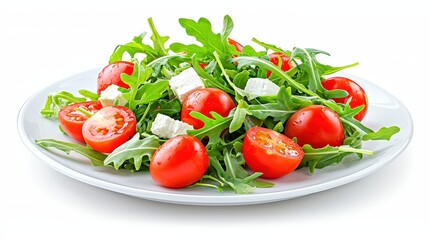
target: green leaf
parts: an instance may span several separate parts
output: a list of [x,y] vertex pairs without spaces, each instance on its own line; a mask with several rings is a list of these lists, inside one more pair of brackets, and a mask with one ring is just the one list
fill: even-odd
[[223,24],[223,28],[221,34],[221,38],[223,42],[227,42],[228,37],[232,31],[232,30],[234,26],[233,21],[230,16],[226,15],[224,18]]
[[336,67],[328,65],[323,64],[318,61],[316,56],[319,54],[323,54],[329,56],[330,56],[330,54],[324,51],[316,49],[308,48],[306,48],[306,50],[309,54],[315,63],[319,71],[321,76],[328,75],[335,73],[339,71],[353,67],[358,65],[359,64],[358,62],[351,64],[343,66]]
[[387,140],[389,141],[391,137],[400,131],[400,128],[396,126],[392,126],[390,127],[384,127],[380,128],[377,132],[368,133],[363,136],[362,140],[366,141],[369,140]]
[[155,136],[150,136],[141,140],[140,141],[138,132],[134,137],[117,148],[110,154],[108,156],[104,161],[104,165],[110,165],[112,164],[115,169],[119,169],[127,160],[131,160],[134,164],[134,169],[138,171],[140,169],[142,162],[144,156],[147,156],[149,160],[157,149],[161,145]]
[[154,48],[147,44],[143,43],[143,38],[145,37],[146,33],[147,32],[144,32],[138,36],[135,36],[132,41],[127,43],[123,45],[118,45],[114,50],[110,57],[109,62],[110,63],[123,60],[123,57],[124,53],[128,53],[131,57],[132,59],[138,53],[142,53],[147,55],[146,59],[147,63],[152,61],[158,57],[158,53],[157,52]]
[[223,117],[215,112],[210,112],[212,118],[206,116],[201,113],[193,111],[189,114],[193,117],[202,121],[203,121],[204,125],[202,128],[195,130],[188,130],[187,132],[188,134],[197,138],[201,140],[206,137],[210,138],[209,139],[209,144],[217,144],[221,142],[221,138],[220,137],[223,131],[228,128],[232,120],[233,116]]
[[62,108],[66,106],[74,103],[83,102],[87,101],[87,98],[83,97],[77,97],[73,95],[73,94],[66,91],[62,91],[58,92],[54,92],[49,94],[45,103],[44,108],[40,111],[41,115],[48,118],[53,117],[51,118],[56,118],[58,117],[58,113]]
[[296,111],[299,106],[293,103],[292,101],[291,88],[280,87],[277,97],[277,102],[275,103],[258,104],[254,105],[249,105],[248,109],[253,116],[259,119],[263,120],[269,117],[273,117],[277,119],[281,119],[285,120],[287,118]]
[[141,91],[139,91],[140,86],[142,85],[150,78],[153,71],[152,68],[148,68],[144,67],[137,62],[135,62],[134,67],[134,69],[132,75],[130,76],[126,74],[121,74],[121,78],[124,82],[130,86],[129,90],[123,94],[124,99],[127,100],[129,108],[133,110],[135,110],[138,104],[142,101],[141,97],[137,98],[137,96],[140,92],[141,96],[145,93]]
[[151,83],[147,83],[140,87],[138,90],[136,102],[138,104],[146,104],[162,98],[165,91],[167,91],[169,85],[167,80],[158,80],[157,82]]
[[341,162],[345,156],[351,154],[351,153],[372,155],[374,153],[372,151],[350,147],[351,146],[344,146],[334,147],[328,146],[321,148],[313,148],[307,144],[302,147],[305,154],[301,162],[300,167],[308,166],[312,174],[316,168],[321,168],[337,163]]
[[235,86],[241,89],[244,89],[246,85],[249,78],[250,78],[249,75],[250,75],[249,71],[243,70],[245,71],[243,71],[239,73],[234,77],[233,82]]
[[290,56],[291,52],[286,50],[281,49],[281,48],[276,46],[272,44],[265,43],[260,41],[255,38],[252,38],[252,41],[267,49],[267,50],[269,49],[275,52],[280,52],[284,53],[288,56]]
[[92,165],[97,166],[104,166],[103,162],[104,160],[107,156],[104,154],[96,151],[86,146],[83,146],[79,144],[60,141],[52,139],[42,139],[38,140],[35,140],[35,143],[39,146],[45,149],[54,148],[62,151],[66,153],[66,154],[70,154],[71,150],[86,157],[90,160],[91,160]]
[[86,98],[91,100],[92,101],[98,101],[98,100],[100,96],[97,94],[85,89],[81,89],[80,91],[79,89],[79,94],[80,94]]
[[181,18],[179,21],[180,25],[184,28],[189,36],[193,36],[196,40],[202,44],[202,47],[195,44],[186,45],[181,43],[175,43],[171,44],[170,48],[175,52],[186,52],[189,57],[195,55],[199,58],[203,58],[209,56],[213,57],[213,52],[216,52],[224,58],[230,58],[232,55],[237,53],[234,47],[228,44],[227,38],[233,27],[233,23],[231,18],[229,16],[225,16],[224,21],[224,25],[223,29],[222,34],[217,33],[217,34],[212,31],[212,26],[209,20],[205,18],[200,18],[197,22],[191,19]]
[[214,87],[222,90],[227,93],[232,94],[234,94],[234,91],[230,89],[226,84],[225,86],[225,81],[222,80],[224,79],[218,79],[216,78],[212,75],[208,73],[203,69],[199,66],[198,62],[196,59],[195,54],[192,58],[192,64],[194,69],[197,73],[202,79],[207,87]]
[[226,149],[224,147],[224,161],[226,168],[226,175],[227,175],[234,179],[243,179],[249,176],[248,172],[241,166],[244,162],[243,158],[241,154],[237,154],[235,155],[230,152]]
[[149,18],[148,21],[150,27],[152,31],[152,34],[151,39],[153,43],[154,49],[158,54],[157,55],[158,57],[167,55],[168,54],[167,50],[164,45],[165,45],[165,42],[170,38],[167,36],[161,36],[156,29],[152,18]]
[[240,129],[244,122],[247,115],[251,115],[252,114],[249,110],[248,108],[249,106],[244,100],[240,100],[234,112],[232,120],[229,127],[229,132],[232,133]]

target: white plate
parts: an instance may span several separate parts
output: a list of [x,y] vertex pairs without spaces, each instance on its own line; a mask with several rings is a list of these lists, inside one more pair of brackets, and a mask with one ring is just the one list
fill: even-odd
[[310,174],[307,168],[300,169],[280,179],[274,180],[275,186],[271,188],[257,189],[254,193],[242,195],[235,194],[231,192],[222,192],[209,188],[203,188],[167,189],[156,185],[152,180],[148,172],[131,173],[125,170],[117,171],[109,167],[93,167],[90,162],[83,157],[73,154],[69,156],[57,151],[47,151],[34,144],[35,139],[52,138],[71,142],[71,139],[59,132],[57,122],[43,117],[39,113],[45,102],[47,95],[51,92],[65,90],[74,93],[81,89],[96,90],[96,78],[100,68],[81,73],[58,82],[38,92],[27,100],[23,106],[18,116],[18,127],[19,133],[24,143],[32,153],[52,167],[62,173],[77,180],[105,189],[140,198],[171,203],[195,205],[238,205],[262,203],[284,200],[306,195],[333,188],[359,179],[386,165],[397,157],[407,146],[412,136],[413,126],[411,117],[405,106],[397,99],[382,89],[364,80],[354,76],[349,76],[356,80],[366,91],[369,97],[370,105],[364,124],[373,129],[378,129],[383,126],[397,125],[401,128],[400,132],[392,137],[391,141],[372,141],[364,143],[364,148],[375,151],[374,156],[366,156],[360,160],[352,157],[345,159],[342,163],[319,170],[316,170],[314,174]]

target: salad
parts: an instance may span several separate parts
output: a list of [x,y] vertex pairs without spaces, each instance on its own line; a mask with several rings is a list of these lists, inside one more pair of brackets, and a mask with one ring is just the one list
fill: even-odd
[[148,171],[155,183],[168,188],[199,187],[211,187],[221,191],[233,191],[238,194],[251,193],[257,188],[272,187],[271,179],[280,178],[300,168],[307,168],[311,173],[327,166],[340,163],[346,156],[354,155],[360,158],[368,154],[374,154],[371,149],[362,149],[362,142],[372,140],[388,140],[401,129],[396,126],[388,126],[373,130],[363,124],[369,102],[364,89],[352,79],[333,75],[340,71],[357,65],[358,63],[335,67],[319,62],[316,56],[329,54],[321,50],[296,47],[289,50],[252,38],[253,45],[244,45],[229,37],[234,25],[230,16],[224,16],[222,32],[214,33],[209,19],[201,18],[197,21],[181,18],[179,22],[189,36],[194,37],[197,43],[188,44],[177,42],[166,45],[170,37],[161,35],[155,27],[152,18],[148,19],[151,35],[148,40],[145,32],[135,37],[129,42],[116,47],[110,57],[108,65],[103,68],[96,79],[88,79],[97,82],[97,89],[83,89],[76,93],[62,91],[49,94],[41,112],[44,117],[58,120],[60,130],[71,138],[68,142],[51,139],[39,139],[34,142],[42,148],[59,150],[68,154],[73,151],[88,158],[94,166],[124,169],[133,172]]

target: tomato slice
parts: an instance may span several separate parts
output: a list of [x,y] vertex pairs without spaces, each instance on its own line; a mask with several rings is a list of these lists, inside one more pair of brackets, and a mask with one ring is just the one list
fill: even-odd
[[263,173],[261,177],[266,178],[278,178],[288,174],[295,170],[299,165],[304,155],[304,153],[300,146],[291,139],[284,135],[267,128],[257,127],[252,127],[247,132],[244,138],[242,150],[244,159],[249,168],[254,171]]
[[89,117],[83,113],[75,109],[77,108],[81,108],[87,111],[92,113],[96,113],[100,108],[101,110],[102,106],[99,102],[92,101],[87,102],[75,103],[62,108],[59,112],[58,116],[61,128],[71,137],[76,140],[83,143],[85,142],[84,138],[82,134],[82,127],[84,123]]
[[134,64],[131,62],[123,61],[119,61],[110,64],[103,68],[103,69],[99,74],[97,80],[97,93],[99,94],[109,86],[113,84],[114,84],[120,87],[128,89],[130,87],[125,83],[123,82],[121,78],[121,74],[124,73],[131,76],[134,70]]
[[150,165],[150,174],[155,182],[162,186],[170,188],[182,188],[190,185],[202,178],[209,166],[209,160],[207,151],[202,143],[195,137],[184,135],[186,136],[178,136],[170,139],[158,148],[152,157]]
[[92,148],[97,151],[105,153],[109,153],[130,139],[136,132],[136,119],[134,113],[128,108],[121,106],[108,106],[100,110],[86,121],[83,125],[82,132],[85,142]]

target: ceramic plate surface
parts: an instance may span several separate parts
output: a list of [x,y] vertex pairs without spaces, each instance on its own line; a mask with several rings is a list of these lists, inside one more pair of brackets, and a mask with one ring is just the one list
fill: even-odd
[[376,130],[384,126],[398,125],[402,130],[389,141],[373,141],[365,142],[363,148],[372,150],[376,153],[359,160],[353,157],[347,158],[340,164],[317,170],[311,175],[307,168],[300,169],[282,178],[272,181],[276,184],[273,188],[258,189],[250,194],[240,195],[229,192],[219,192],[215,189],[198,187],[173,190],[161,187],[153,182],[148,172],[131,173],[125,170],[117,171],[109,167],[93,167],[90,162],[83,157],[74,154],[68,155],[58,151],[47,151],[34,144],[35,139],[52,138],[65,141],[73,141],[58,130],[58,122],[41,116],[40,111],[44,105],[47,95],[51,92],[63,90],[76,93],[81,89],[86,89],[95,91],[97,74],[101,69],[88,70],[53,84],[36,93],[24,103],[18,117],[18,131],[24,143],[33,154],[61,173],[78,180],[101,188],[144,199],[171,203],[195,205],[238,205],[264,203],[285,200],[322,191],[346,184],[366,176],[381,168],[399,156],[407,146],[411,138],[413,130],[412,119],[406,107],[396,98],[381,88],[365,80],[355,76],[343,75],[353,78],[366,90],[370,103],[369,109],[363,123],[367,126]]

